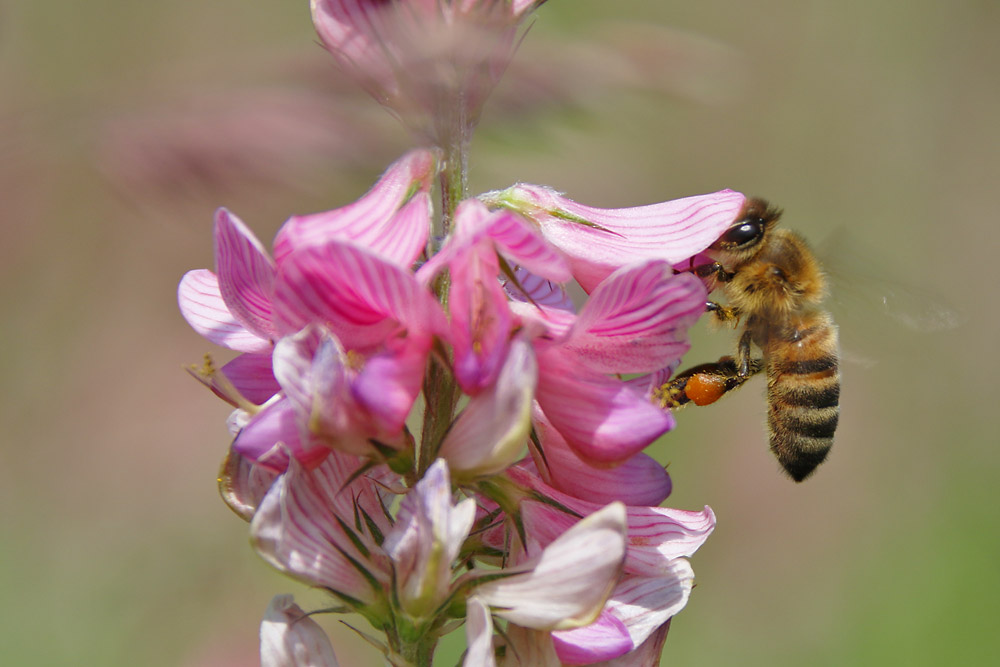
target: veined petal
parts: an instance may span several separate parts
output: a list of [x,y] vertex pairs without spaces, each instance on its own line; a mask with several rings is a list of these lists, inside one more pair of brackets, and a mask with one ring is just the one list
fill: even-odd
[[640,451],[674,425],[673,416],[659,408],[621,381],[581,367],[574,356],[557,348],[539,351],[538,358],[540,372],[536,398],[546,417],[578,455],[585,460],[599,464],[618,464]]
[[605,609],[594,623],[580,628],[552,632],[552,637],[559,659],[563,665],[588,665],[599,661],[612,659],[623,655],[634,648],[634,644],[624,623]]
[[556,429],[550,424],[541,411],[535,411],[534,423],[544,452],[545,479],[553,487],[574,497],[601,505],[618,500],[629,506],[657,506],[668,497],[672,489],[670,477],[661,464],[651,457],[641,452],[632,456],[619,465],[612,468],[592,466],[576,455]]
[[505,289],[512,300],[520,302],[527,302],[533,305],[545,307],[549,309],[572,313],[576,311],[567,292],[558,284],[526,271],[519,267],[515,272],[517,284],[509,280],[505,284]]
[[[706,507],[701,511],[690,511],[659,507],[631,506],[627,508],[628,536],[628,551],[625,564],[625,572],[653,577],[670,569],[669,563],[676,558],[690,556],[705,542],[714,529],[716,518],[710,507]],[[576,522],[576,516],[551,506],[535,501],[527,501],[522,504],[522,516],[529,533],[542,545],[547,544]],[[580,499],[554,489],[528,470],[515,466],[508,469],[506,474],[521,486],[531,489],[580,515],[591,513],[601,505]]]
[[499,270],[496,255],[489,245],[481,244],[471,248],[451,262],[452,283],[449,295],[449,306],[452,318],[451,339],[455,355],[454,366],[456,379],[465,392],[473,395],[493,384],[507,353],[509,336],[514,324],[514,318],[508,307],[508,299],[498,279]]
[[456,478],[460,480],[496,474],[512,464],[523,452],[531,426],[532,400],[538,376],[537,364],[530,344],[517,337],[512,343],[503,367],[494,385],[488,390],[472,398],[449,430],[439,451],[439,456],[447,460]]
[[386,349],[368,359],[355,381],[351,391],[356,401],[367,410],[382,433],[391,436],[400,432],[421,389],[427,359],[432,342],[430,336],[415,334],[407,337],[387,341]]
[[468,648],[463,663],[463,667],[495,667],[496,663],[492,642],[493,636],[493,627],[492,618],[487,605],[477,596],[473,595],[466,600],[466,643]]
[[315,466],[329,455],[330,449],[308,438],[303,439],[303,430],[300,420],[292,403],[285,397],[268,405],[251,419],[238,434],[232,445],[234,451],[259,464],[279,472],[284,471],[290,457],[309,467]]
[[567,282],[571,277],[569,264],[566,258],[520,216],[508,211],[493,212],[487,233],[496,245],[500,253],[526,270],[543,278],[556,282]]
[[214,226],[216,269],[221,296],[234,317],[250,331],[264,338],[273,338],[272,296],[274,287],[275,265],[258,239],[246,225],[223,207],[216,212]]
[[551,637],[551,633],[544,631],[523,627],[513,624],[509,624],[506,631],[507,644],[503,667],[562,667]]
[[274,249],[276,261],[280,263],[294,250],[312,245],[322,245],[332,240],[352,242],[402,267],[409,267],[425,247],[430,230],[431,216],[430,188],[437,169],[437,161],[433,152],[426,149],[416,149],[408,153],[392,164],[370,191],[353,203],[334,210],[303,216],[294,216],[285,223],[275,238]]
[[262,353],[271,351],[272,344],[269,339],[252,332],[233,316],[221,295],[218,280],[215,274],[205,269],[188,271],[180,282],[178,289],[178,303],[182,315],[191,327],[198,333],[215,344],[238,351]]
[[338,663],[328,637],[319,625],[295,604],[291,595],[279,595],[274,597],[265,612],[260,629],[260,647],[261,667],[338,667]]
[[424,618],[430,615],[448,595],[452,577],[451,568],[472,526],[476,510],[475,502],[471,497],[454,504],[447,463],[439,458],[427,471],[424,476],[403,499],[392,530],[386,537],[383,548],[396,565],[397,589],[401,605],[412,618]]
[[227,380],[238,390],[241,395],[251,402],[260,405],[265,403],[280,390],[280,386],[274,376],[272,368],[272,354],[245,353],[236,357],[224,365],[220,370]]
[[619,267],[644,259],[663,259],[672,264],[682,261],[702,251],[715,241],[736,218],[746,200],[743,194],[728,190],[638,207],[616,209],[596,208],[579,204],[546,187],[524,184],[518,184],[501,192],[490,193],[480,197],[490,205],[508,207],[537,222],[546,238],[570,258],[574,277],[588,292]]
[[[389,575],[384,557],[365,527],[354,524],[355,502],[366,510],[371,520],[382,524],[383,531],[388,528],[381,509],[373,505],[376,501],[374,492],[362,477],[346,488],[351,470],[358,466],[355,460],[335,452],[311,472],[292,460],[286,473],[279,477],[261,503],[251,523],[251,540],[258,553],[274,567],[310,585],[324,587],[363,603],[371,603],[381,596],[389,583]],[[352,538],[345,533],[345,526],[352,526],[355,534]],[[364,544],[367,554],[359,550],[356,542]]]
[[329,242],[321,246],[309,246],[296,251],[285,258],[280,266],[276,288],[275,302],[282,333],[297,331],[312,322],[325,323],[348,350],[367,349],[380,346],[389,338],[405,331],[425,335],[444,335],[447,329],[445,316],[433,294],[420,285],[411,273],[357,246],[339,242]]
[[286,257],[279,268],[275,302],[283,332],[297,331],[311,322],[324,322],[348,350],[367,349],[380,346],[390,337],[406,330],[414,334],[443,335],[447,329],[444,313],[432,293],[419,285],[411,273],[374,255],[360,247],[345,243],[331,242],[325,245],[303,248]]
[[681,611],[688,601],[694,582],[694,572],[686,559],[675,559],[670,562],[669,569],[656,576],[649,577],[637,576],[626,576],[619,582],[607,604],[607,610],[623,622],[636,646],[641,645],[672,617]]
[[227,505],[239,516],[249,523],[257,508],[278,475],[275,471],[256,464],[231,448],[221,467],[218,480],[220,494]]
[[659,259],[621,268],[598,285],[579,313],[565,347],[578,355],[579,362],[598,372],[611,373],[642,373],[655,371],[676,362],[689,347],[686,330],[704,313],[707,293],[701,281],[690,274],[674,275],[670,265]]
[[495,614],[524,627],[552,630],[573,628],[591,623],[598,615],[619,576],[625,552],[625,507],[620,503],[612,503],[575,524],[544,549],[530,571],[485,583],[476,588],[476,594],[489,604]]

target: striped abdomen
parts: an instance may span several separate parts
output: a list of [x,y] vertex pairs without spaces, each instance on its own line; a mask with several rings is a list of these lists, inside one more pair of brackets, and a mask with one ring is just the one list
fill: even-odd
[[832,445],[839,415],[840,377],[838,366],[838,342],[837,329],[828,315],[818,310],[796,316],[779,330],[772,331],[765,350],[768,385],[768,422],[771,434],[770,446],[782,466],[795,481],[802,481],[825,459]]

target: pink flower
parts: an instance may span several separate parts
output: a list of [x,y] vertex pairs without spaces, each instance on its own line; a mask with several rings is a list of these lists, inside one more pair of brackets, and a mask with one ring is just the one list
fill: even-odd
[[334,0],[311,0],[314,25],[324,45],[340,67],[368,91],[377,101],[393,110],[411,127],[439,140],[453,130],[449,124],[457,120],[466,131],[475,125],[482,105],[505,68],[513,52],[518,28],[525,16],[544,0]]
[[261,667],[338,667],[338,663],[328,638],[320,626],[295,604],[291,595],[279,595],[273,598],[266,611],[260,627],[260,641]]
[[[622,574],[602,611],[603,618],[595,625],[555,633],[556,650],[565,664],[586,664],[623,655],[644,643],[685,606],[693,585],[693,572],[687,560],[707,539],[714,528],[715,518],[710,508],[695,512],[656,507],[627,506],[626,554]],[[587,516],[601,506],[596,503],[583,501],[553,489],[526,469],[515,466],[508,470],[507,476],[521,486],[535,491],[549,501],[524,500],[519,507],[525,533],[542,546],[557,538],[578,521],[577,516]],[[488,543],[506,540],[497,530],[486,535]]]
[[472,526],[475,515],[475,502],[471,497],[454,504],[447,463],[439,458],[427,471],[424,476],[403,499],[392,530],[386,537],[383,547],[395,566],[396,596],[403,611],[411,618],[421,619],[430,618],[450,592],[454,567],[460,550]]
[[312,471],[302,467],[293,458],[286,472],[276,479],[256,510],[250,525],[252,543],[259,554],[275,568],[310,585],[325,588],[358,611],[382,608],[391,578],[389,561],[379,545],[381,537],[391,529],[383,505],[381,488],[371,474],[358,474],[362,460],[335,451]]
[[[314,465],[333,447],[358,454],[372,451],[368,439],[373,437],[390,446],[400,446],[399,434],[419,390],[425,361],[434,335],[445,330],[443,314],[433,295],[417,283],[408,269],[427,244],[431,217],[429,190],[437,167],[433,152],[415,149],[393,164],[374,187],[356,203],[327,212],[291,218],[278,234],[275,244],[277,260],[272,260],[256,237],[242,222],[221,208],[215,222],[217,274],[203,269],[186,274],[178,288],[180,309],[193,328],[214,342],[246,353],[223,367],[221,376],[205,380],[214,391],[248,413],[239,419],[238,453],[282,471],[290,454],[306,465]],[[332,298],[331,308],[323,308],[319,301]],[[338,289],[324,288],[331,281]]]
[[527,302],[512,303],[510,308],[532,327],[546,332],[534,342],[540,372],[536,398],[545,417],[578,457],[596,466],[617,465],[636,454],[673,426],[672,416],[653,404],[641,384],[618,379],[620,373],[655,373],[676,363],[688,347],[686,330],[704,311],[706,292],[700,281],[688,274],[674,275],[672,268],[663,260],[649,260],[619,268],[596,287],[578,314]]
[[743,194],[728,190],[632,208],[606,209],[581,205],[544,186],[517,184],[505,190],[485,194],[479,198],[492,207],[502,207],[517,211],[538,225],[546,239],[569,257],[574,277],[588,293],[616,269],[630,263],[650,259],[662,259],[672,265],[692,257],[712,244],[736,218],[746,200]]

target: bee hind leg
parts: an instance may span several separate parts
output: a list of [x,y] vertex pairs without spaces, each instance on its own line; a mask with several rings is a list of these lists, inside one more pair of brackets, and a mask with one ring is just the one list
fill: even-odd
[[703,364],[687,369],[653,391],[653,396],[658,402],[661,408],[678,408],[690,403],[701,406],[714,403],[728,393],[742,386],[754,375],[763,369],[763,362],[759,359],[751,359],[746,363],[747,369],[745,374],[741,374],[740,365],[733,357],[725,356],[717,362]]

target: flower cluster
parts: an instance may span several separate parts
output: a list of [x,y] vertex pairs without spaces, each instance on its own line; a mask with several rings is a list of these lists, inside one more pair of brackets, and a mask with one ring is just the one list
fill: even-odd
[[[649,398],[671,373],[688,347],[687,328],[703,313],[707,289],[697,277],[673,268],[706,249],[737,216],[745,197],[729,190],[645,206],[607,210],[581,205],[546,187],[520,183],[502,191],[455,198],[448,147],[414,149],[393,163],[366,195],[343,208],[287,219],[269,251],[235,215],[222,208],[215,215],[215,269],[186,273],[177,292],[182,313],[198,334],[239,354],[219,369],[209,361],[192,373],[235,409],[228,423],[234,439],[219,478],[223,498],[249,524],[254,547],[274,568],[333,595],[338,611],[360,614],[383,636],[371,638],[392,665],[428,665],[438,638],[463,624],[468,641],[465,665],[583,665],[620,658],[625,665],[656,662],[672,617],[685,605],[694,581],[688,558],[707,539],[716,521],[710,509],[683,511],[658,507],[671,492],[670,477],[643,449],[673,427],[672,417]],[[413,85],[440,104],[454,99],[431,94],[397,67],[414,59],[407,36],[435,12],[443,30],[472,21],[494,27],[488,53],[507,41],[532,2],[312,2],[317,27],[327,47],[385,99],[414,98]],[[331,665],[337,662],[324,632],[286,595],[273,600],[260,630],[263,665]],[[491,82],[489,62],[464,53],[444,59],[470,78],[458,78],[457,90]],[[442,210],[434,211],[433,183],[441,182]],[[432,232],[438,219],[448,222],[441,238]]]

